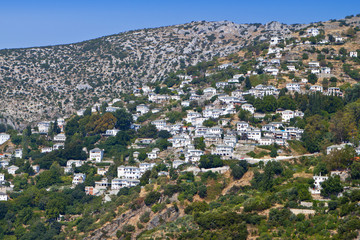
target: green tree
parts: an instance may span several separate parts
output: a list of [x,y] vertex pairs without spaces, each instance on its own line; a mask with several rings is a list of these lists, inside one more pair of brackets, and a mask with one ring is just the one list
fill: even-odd
[[131,114],[124,109],[123,108],[118,110],[113,114],[116,119],[115,128],[119,129],[120,130],[126,130],[130,129],[130,127],[133,121],[133,118]]
[[144,200],[144,202],[147,206],[151,206],[152,205],[158,201],[160,199],[161,195],[159,192],[151,191],[151,192],[147,194]]
[[360,179],[360,162],[353,162],[350,168],[350,174],[352,179]]
[[246,160],[242,160],[237,163],[238,164],[233,164],[230,166],[231,170],[231,174],[234,178],[235,179],[241,179],[244,174],[248,171],[248,164]]
[[338,176],[333,176],[335,177],[330,176],[326,181],[322,182],[321,187],[322,187],[321,192],[321,196],[328,197],[329,197],[332,195],[336,195],[344,190],[343,189],[343,188],[340,181],[340,177]]
[[197,137],[199,138],[195,138],[194,141],[194,145],[196,149],[199,149],[204,151],[206,147],[204,140],[204,137]]
[[212,168],[221,167],[223,166],[223,162],[220,157],[221,156],[215,155],[202,155],[200,158],[200,162],[199,167],[202,168]]
[[316,84],[318,80],[318,76],[317,78],[316,74],[310,73],[308,76],[308,82],[312,84]]

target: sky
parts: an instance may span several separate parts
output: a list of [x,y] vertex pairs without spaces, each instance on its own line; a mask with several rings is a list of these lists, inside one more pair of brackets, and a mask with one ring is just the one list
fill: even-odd
[[46,0],[0,0],[0,49],[9,48],[19,48],[73,43],[126,31],[131,30],[164,26],[186,23],[193,21],[217,21],[226,20],[238,23],[266,23],[272,21],[277,21],[288,24],[299,23],[308,23],[343,18],[349,15],[355,15],[360,13],[360,0],[354,0],[337,1],[331,0],[324,1],[320,0],[256,0],[220,0],[216,1],[210,0],[184,0],[180,1],[172,0],[132,0],[128,1],[118,0]]

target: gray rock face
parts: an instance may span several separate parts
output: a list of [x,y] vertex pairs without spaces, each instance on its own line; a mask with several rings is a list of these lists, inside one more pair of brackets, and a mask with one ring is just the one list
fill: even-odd
[[269,36],[281,32],[286,33],[294,27],[275,22],[264,25],[256,24],[236,24],[228,21],[214,22],[207,22],[203,21],[173,26],[150,29],[131,31],[73,44],[23,49],[0,50],[0,111],[20,122],[32,122],[72,113],[76,110],[94,103],[92,98],[96,96],[101,101],[122,91],[144,82],[160,80],[164,78],[168,72],[175,71],[181,67],[209,60],[216,56],[222,57],[238,51],[246,44],[250,44],[252,39],[259,36]]

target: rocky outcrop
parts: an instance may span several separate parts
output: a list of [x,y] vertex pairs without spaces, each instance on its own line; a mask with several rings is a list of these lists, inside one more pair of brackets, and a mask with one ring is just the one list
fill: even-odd
[[[116,233],[119,229],[121,231],[124,225],[130,224],[135,225],[141,215],[146,212],[152,210],[144,205],[140,209],[136,210],[131,210],[127,212],[116,218],[109,223],[91,233],[90,236],[85,237],[84,240],[112,239],[116,239]],[[144,224],[147,230],[149,230],[159,226],[167,222],[172,222],[183,215],[172,206],[169,206],[160,212],[155,214],[151,213],[151,218],[149,222]],[[133,239],[135,239],[136,235],[140,233],[143,230],[137,230],[133,235]]]
[[265,25],[257,24],[237,24],[229,21],[213,22],[202,21],[179,25],[150,29],[136,30],[73,44],[22,49],[0,49],[0,109],[6,116],[12,116],[15,122],[32,122],[41,120],[52,119],[57,116],[66,115],[86,106],[115,96],[124,90],[130,89],[144,82],[160,80],[166,77],[167,73],[198,62],[211,60],[215,56],[222,57],[238,51],[256,37],[265,39],[280,32],[287,32],[295,28],[291,26],[274,22]]

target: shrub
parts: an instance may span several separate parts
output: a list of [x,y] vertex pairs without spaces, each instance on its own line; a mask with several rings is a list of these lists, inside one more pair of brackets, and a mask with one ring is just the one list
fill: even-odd
[[147,206],[153,205],[156,202],[160,199],[161,195],[159,192],[151,191],[153,192],[148,193],[146,196],[144,201]]

